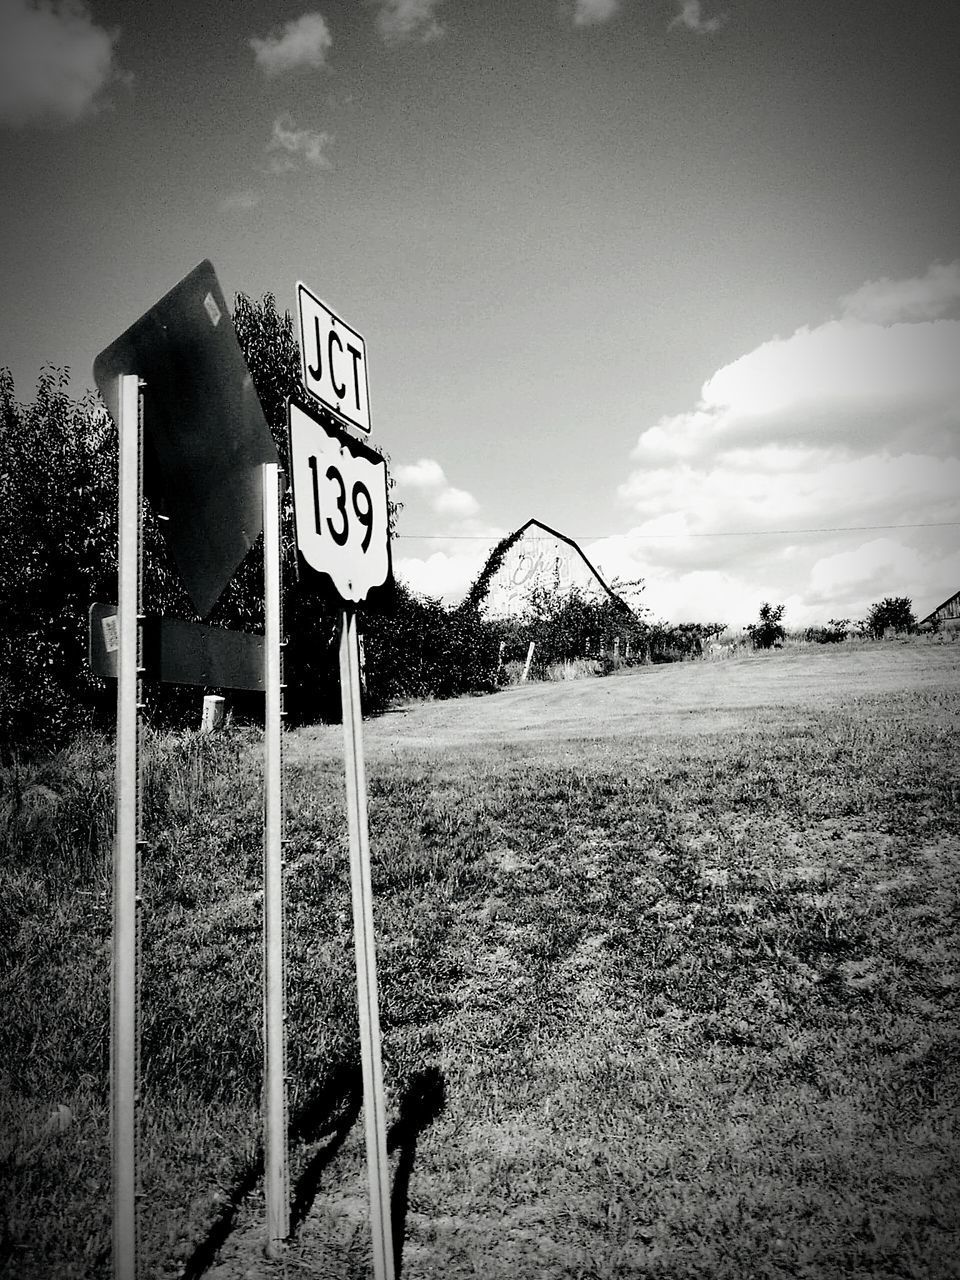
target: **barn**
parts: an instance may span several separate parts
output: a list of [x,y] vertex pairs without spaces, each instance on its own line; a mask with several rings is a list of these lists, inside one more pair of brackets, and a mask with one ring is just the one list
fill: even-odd
[[957,631],[960,627],[960,591],[957,591],[920,621],[920,626],[933,625],[937,623],[946,631]]
[[627,610],[627,605],[609,586],[575,541],[535,519],[531,519],[493,549],[478,580],[485,588],[485,593],[478,603],[483,615],[491,619],[518,617],[523,613],[531,590],[540,588],[562,595],[575,589],[589,599],[601,600],[607,597]]

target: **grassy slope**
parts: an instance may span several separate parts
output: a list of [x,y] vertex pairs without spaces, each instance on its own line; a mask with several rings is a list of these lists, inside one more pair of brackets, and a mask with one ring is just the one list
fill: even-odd
[[[366,727],[381,993],[404,1277],[957,1276],[960,1091],[958,749],[960,678],[955,647],[880,645],[634,671],[608,680],[523,689],[386,716]],[[143,1275],[270,1273],[257,1256],[260,1216],[256,1170],[259,1051],[259,763],[255,737],[235,733],[215,741],[167,739],[153,744],[148,772],[143,945]],[[1,926],[9,948],[2,1054],[9,1274],[78,1277],[107,1274],[109,1159],[105,1086],[109,913],[105,859],[111,759],[106,744],[95,744],[8,782]],[[287,749],[288,921],[293,1239],[287,1262],[290,1275],[364,1275],[368,1264],[339,730],[319,729],[292,736]],[[57,1102],[75,1115],[64,1133],[41,1131]]]

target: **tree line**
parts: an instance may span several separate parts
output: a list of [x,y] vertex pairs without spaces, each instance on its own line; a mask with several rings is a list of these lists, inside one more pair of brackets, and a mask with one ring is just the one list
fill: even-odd
[[[98,395],[89,391],[78,399],[68,393],[69,371],[44,365],[31,403],[18,402],[10,370],[0,368],[0,559],[0,749],[24,744],[53,748],[82,725],[109,725],[115,708],[114,686],[92,675],[86,654],[89,605],[117,599],[117,430]],[[704,640],[723,631],[723,622],[672,626],[651,622],[637,603],[643,582],[613,584],[634,602],[541,588],[532,592],[523,619],[491,620],[482,616],[486,590],[516,534],[499,543],[459,607],[447,608],[393,580],[359,616],[365,659],[365,709],[376,712],[398,699],[493,691],[534,643],[533,677],[544,676],[555,665],[588,658],[601,674],[621,662],[669,661],[700,654]],[[283,609],[288,723],[301,723],[339,718],[338,647],[341,604],[315,576],[300,573],[295,543],[291,495],[287,492],[282,513]],[[292,320],[269,293],[257,301],[239,293],[234,310],[235,329],[283,465],[287,454],[286,397],[299,391],[300,357]],[[144,613],[172,617],[196,617],[165,551],[159,522],[148,504],[144,511]],[[239,568],[207,620],[214,625],[249,631],[263,630],[262,547],[258,544]],[[158,725],[196,725],[197,691],[147,683],[144,691],[148,714]],[[261,714],[261,696],[234,692],[229,698],[236,715],[255,718]],[[390,493],[390,531],[395,533],[401,506]]]

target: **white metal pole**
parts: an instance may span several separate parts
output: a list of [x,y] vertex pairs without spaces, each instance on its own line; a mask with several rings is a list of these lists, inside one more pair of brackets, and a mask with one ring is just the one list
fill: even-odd
[[289,1231],[286,1121],[284,939],[282,846],[281,707],[281,632],[279,500],[279,467],[272,463],[263,465],[264,584],[265,629],[264,644],[265,721],[264,738],[265,765],[264,802],[264,965],[263,969],[264,1067],[263,1120],[267,1250],[269,1256],[278,1256]]
[[115,1280],[135,1280],[137,1267],[136,1211],[137,1163],[136,1139],[137,1039],[136,1012],[137,984],[137,844],[139,837],[139,643],[141,510],[141,435],[139,378],[135,375],[124,375],[119,378],[118,649],[115,827],[113,870],[113,922],[111,1032],[111,1120],[113,1236],[113,1273]]
[[363,753],[356,615],[353,609],[344,609],[340,647],[340,670],[353,912],[366,1145],[375,1280],[393,1280],[394,1266],[390,1211],[390,1181],[386,1145],[386,1129],[369,848],[367,794]]

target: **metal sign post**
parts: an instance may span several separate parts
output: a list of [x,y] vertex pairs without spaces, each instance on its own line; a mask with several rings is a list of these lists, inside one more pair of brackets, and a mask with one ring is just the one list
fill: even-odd
[[[352,895],[367,1164],[375,1280],[393,1280],[394,1264],[390,1209],[390,1175],[386,1145],[386,1130],[368,830],[368,808],[363,750],[360,690],[361,673],[355,606],[391,579],[388,481],[385,458],[293,399],[288,401],[289,459],[298,550],[312,570],[329,579],[344,604],[340,645],[340,674]],[[349,349],[358,360],[366,360],[362,336],[349,330],[356,342]],[[298,286],[303,331],[304,286]],[[353,424],[369,430],[369,416]],[[326,345],[329,353],[335,344],[332,328]],[[321,332],[314,312],[314,335]]]
[[264,1083],[263,1092],[264,1166],[268,1256],[278,1256],[289,1231],[286,1129],[284,938],[283,899],[281,756],[281,605],[278,465],[271,463],[263,465],[264,593],[265,615],[264,659],[265,713],[264,739],[265,773],[263,946]]
[[[100,625],[100,637],[91,636],[91,662],[109,676],[115,649],[118,686],[113,960],[111,1010],[111,1117],[115,1280],[136,1280],[137,930],[139,821],[139,684],[143,675],[191,683],[230,683],[265,688],[264,877],[264,1132],[268,1252],[288,1235],[286,1139],[280,728],[281,724],[279,474],[277,452],[212,264],[205,260],[95,358],[94,377],[120,433],[118,627],[111,627],[109,613],[90,613]],[[141,507],[143,491],[163,518],[164,537],[199,616],[208,615],[245,555],[264,530],[266,634],[263,645],[262,685],[256,671],[256,640],[190,624],[159,625],[160,652],[145,662],[141,604]],[[141,377],[151,385],[145,469],[139,391]]]
[[113,868],[113,927],[111,1017],[111,1135],[114,1280],[135,1280],[137,1269],[136,1210],[137,1165],[136,1116],[138,1057],[137,1031],[138,853],[140,814],[139,698],[140,653],[139,634],[142,526],[142,434],[140,384],[136,374],[119,377],[118,402],[119,462],[119,517],[118,548],[119,596],[116,766],[116,811]]
[[340,646],[340,676],[343,719],[352,898],[364,1104],[365,1133],[375,1280],[393,1280],[394,1266],[390,1210],[390,1180],[386,1146],[386,1127],[370,866],[367,794],[362,739],[359,661],[355,609],[344,608]]

